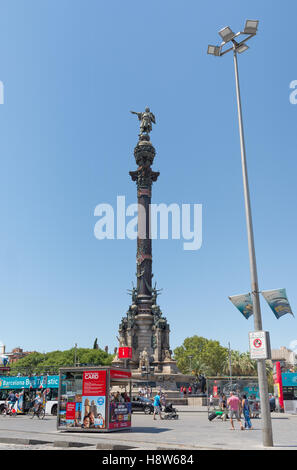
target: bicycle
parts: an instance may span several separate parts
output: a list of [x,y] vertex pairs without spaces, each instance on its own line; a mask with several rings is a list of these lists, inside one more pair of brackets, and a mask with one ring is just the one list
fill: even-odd
[[5,403],[3,407],[2,407],[0,412],[2,416],[16,416],[17,414],[17,413],[13,406],[8,405],[10,404]]
[[37,415],[38,419],[44,419],[45,415],[45,410],[43,406],[44,405],[40,405],[37,410],[36,407],[36,405],[32,405],[29,409],[28,412],[28,416],[32,419],[33,419],[35,415],[36,417]]

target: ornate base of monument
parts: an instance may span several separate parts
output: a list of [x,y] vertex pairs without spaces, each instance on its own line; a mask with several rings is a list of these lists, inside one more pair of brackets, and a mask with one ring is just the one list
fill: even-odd
[[[119,327],[119,346],[127,346],[132,348],[132,358],[129,362],[129,366],[132,370],[140,373],[144,371],[147,373],[152,372],[155,374],[180,374],[176,364],[171,356],[172,352],[169,345],[169,336],[170,330],[166,318],[162,316],[161,308],[156,305],[156,289],[153,289],[153,297],[154,303],[150,308],[152,312],[143,313],[136,301],[130,306],[126,316],[122,318],[122,321]],[[113,365],[124,366],[124,361],[116,356],[113,361]]]

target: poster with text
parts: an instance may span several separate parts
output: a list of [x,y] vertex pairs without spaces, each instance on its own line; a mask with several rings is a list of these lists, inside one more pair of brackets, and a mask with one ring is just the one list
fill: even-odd
[[106,419],[105,415],[106,401],[106,397],[100,396],[83,396],[82,399],[81,428],[88,429],[97,428],[102,429],[106,427]]
[[83,385],[82,396],[106,396],[106,370],[97,370],[92,371],[83,371]]
[[109,428],[111,429],[124,428],[131,427],[131,404],[130,402],[120,403],[115,402],[111,402],[110,405],[110,413]]

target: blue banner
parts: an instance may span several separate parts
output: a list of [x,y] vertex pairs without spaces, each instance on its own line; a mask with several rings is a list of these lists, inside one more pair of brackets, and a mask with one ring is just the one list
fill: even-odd
[[286,291],[284,288],[283,289],[279,289],[268,291],[263,291],[261,292],[277,319],[286,314],[291,314],[294,316],[287,298]]
[[239,295],[231,296],[228,297],[237,309],[241,312],[243,316],[247,319],[253,314],[253,305],[251,295],[250,293],[246,293],[248,294],[243,294]]
[[53,376],[34,376],[30,377],[4,376],[0,377],[0,389],[20,389],[24,388],[27,389],[50,388],[58,388],[59,384],[59,375]]

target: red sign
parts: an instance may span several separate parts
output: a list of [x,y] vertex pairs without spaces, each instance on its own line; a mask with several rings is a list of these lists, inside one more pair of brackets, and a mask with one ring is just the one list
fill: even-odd
[[131,376],[131,372],[129,371],[111,370],[110,371],[110,378],[115,378],[113,379],[120,378],[130,378]]
[[119,347],[119,353],[118,355],[119,359],[126,358],[132,358],[132,348],[130,347]]
[[66,419],[69,420],[75,419],[75,409],[76,403],[74,402],[68,402],[66,405]]
[[83,371],[83,396],[106,396],[106,370],[95,370],[91,371]]
[[261,347],[262,346],[262,342],[260,338],[256,338],[253,342],[254,347],[257,348]]

